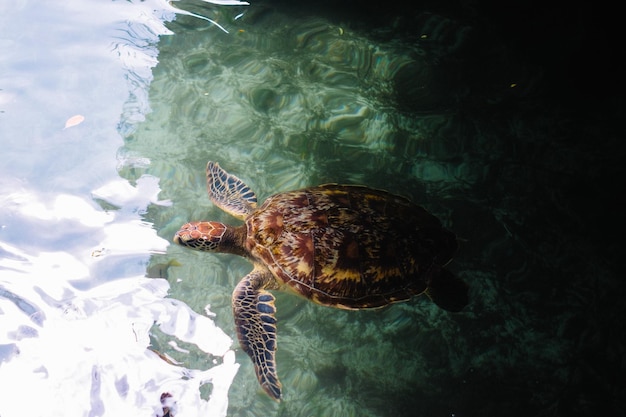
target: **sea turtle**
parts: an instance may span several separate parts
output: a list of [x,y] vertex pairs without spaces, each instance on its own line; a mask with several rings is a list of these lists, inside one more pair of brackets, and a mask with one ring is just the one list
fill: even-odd
[[347,309],[377,308],[425,293],[441,308],[451,311],[460,311],[468,303],[468,289],[465,283],[443,268],[451,260],[458,247],[456,236],[442,227],[440,221],[421,207],[404,198],[364,186],[328,184],[272,195],[258,208],[256,195],[242,180],[226,172],[216,162],[209,162],[206,171],[209,197],[218,207],[245,222],[241,226],[230,226],[219,222],[199,221],[187,223],[175,234],[174,241],[183,246],[203,251],[230,253],[245,257],[253,263],[254,269],[238,283],[233,293],[232,303],[238,339],[242,348],[252,358],[259,383],[272,398],[280,400],[282,392],[275,365],[276,337],[275,298],[268,290],[281,289],[288,290],[321,305]]

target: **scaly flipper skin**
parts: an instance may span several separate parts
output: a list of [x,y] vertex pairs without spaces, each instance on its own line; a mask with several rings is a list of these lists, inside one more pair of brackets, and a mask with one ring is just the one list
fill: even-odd
[[233,293],[232,300],[234,317],[239,341],[242,348],[251,358],[255,366],[255,371],[259,382],[268,395],[279,402],[281,397],[281,384],[278,379],[275,362],[276,342],[276,326],[274,296],[263,288],[273,279],[269,271],[263,268],[258,267],[240,281]]
[[248,215],[255,211],[257,207],[257,199],[255,193],[244,182],[234,175],[228,173],[220,167],[218,163],[210,161],[207,165],[206,172],[208,193],[211,200],[219,207],[230,214],[242,220]]

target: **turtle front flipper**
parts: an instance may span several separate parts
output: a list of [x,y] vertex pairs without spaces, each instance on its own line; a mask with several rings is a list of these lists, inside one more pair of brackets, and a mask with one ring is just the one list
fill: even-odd
[[256,210],[257,204],[257,200],[256,195],[253,190],[237,177],[228,173],[215,162],[209,161],[206,168],[207,186],[209,197],[220,208],[232,215],[243,220],[248,215]]
[[276,326],[274,296],[264,289],[272,277],[269,271],[257,267],[252,272],[242,279],[233,292],[232,303],[237,334],[241,347],[250,357],[254,363],[257,377],[260,384],[269,396],[279,401],[281,397],[281,384],[277,377],[275,360],[276,344]]

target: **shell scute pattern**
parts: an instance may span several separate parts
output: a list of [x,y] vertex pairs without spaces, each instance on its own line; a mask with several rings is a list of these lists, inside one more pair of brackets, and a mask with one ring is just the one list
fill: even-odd
[[386,305],[390,302],[407,299],[424,291],[428,285],[419,268],[432,262],[432,257],[423,263],[414,255],[420,252],[425,260],[433,253],[434,248],[423,247],[424,243],[415,230],[434,228],[440,233],[440,221],[418,206],[412,205],[406,200],[381,191],[360,187],[330,184],[272,196],[247,220],[248,236],[248,249],[265,263],[275,276],[294,291],[321,304],[349,308],[360,308]]

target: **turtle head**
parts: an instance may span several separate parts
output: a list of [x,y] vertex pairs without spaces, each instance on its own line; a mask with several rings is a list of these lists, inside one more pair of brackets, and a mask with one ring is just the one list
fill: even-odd
[[176,233],[174,237],[174,242],[182,246],[202,251],[217,252],[223,252],[228,251],[223,249],[222,244],[225,240],[229,227],[223,223],[208,221],[198,221],[196,222],[190,222],[182,226]]

